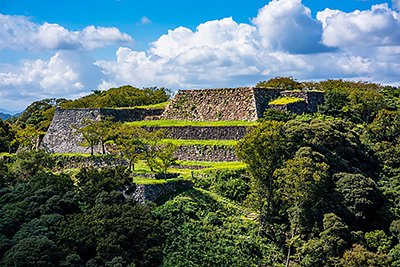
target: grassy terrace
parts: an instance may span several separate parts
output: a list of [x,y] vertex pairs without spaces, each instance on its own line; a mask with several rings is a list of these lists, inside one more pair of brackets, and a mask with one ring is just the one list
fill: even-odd
[[166,108],[166,107],[169,103],[169,101],[164,102],[155,104],[147,105],[138,106],[128,107],[124,107],[114,108],[117,109],[133,109],[137,108],[142,109],[162,109]]
[[163,127],[174,126],[178,127],[189,126],[212,126],[216,127],[221,126],[255,126],[259,123],[255,122],[243,121],[192,121],[172,120],[147,120],[143,121],[137,121],[125,123],[132,126],[137,126],[141,127],[146,126],[156,126]]
[[269,105],[285,105],[300,102],[304,102],[305,100],[301,98],[291,97],[281,97],[283,98],[279,98],[270,102]]

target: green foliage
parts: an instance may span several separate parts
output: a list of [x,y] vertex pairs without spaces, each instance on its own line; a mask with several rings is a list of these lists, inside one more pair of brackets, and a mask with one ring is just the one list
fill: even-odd
[[11,152],[12,141],[14,138],[15,133],[10,123],[7,122],[0,119],[0,152]]
[[41,171],[43,171],[47,168],[52,168],[53,162],[50,156],[42,150],[37,151],[22,151],[16,154],[15,159],[10,168],[11,173],[16,177],[20,179],[25,179],[30,177]]
[[244,170],[223,170],[214,170],[205,172],[200,175],[196,175],[194,181],[195,186],[214,192],[222,196],[238,202],[243,202],[249,193],[249,187],[248,183],[249,179],[248,175],[246,174]]
[[320,111],[325,114],[342,117],[357,123],[370,123],[379,111],[380,110],[386,107],[384,96],[381,92],[382,88],[380,85],[371,83],[346,81],[340,80],[328,80],[319,83],[317,86],[325,92],[325,104],[320,107]]
[[272,265],[281,260],[282,254],[275,245],[263,243],[261,237],[257,235],[257,228],[254,222],[241,219],[237,216],[239,211],[219,201],[200,191],[192,190],[183,193],[159,207],[154,211],[157,217],[163,220],[166,227],[166,238],[164,250],[164,266],[267,266]]
[[368,248],[378,253],[388,253],[391,247],[391,238],[387,236],[383,230],[377,230],[365,233],[365,238]]
[[285,122],[289,120],[294,118],[294,115],[291,113],[274,109],[267,109],[264,113],[262,121],[263,120],[270,120],[281,121]]
[[296,81],[293,77],[289,76],[290,77],[278,77],[272,78],[267,81],[263,81],[256,84],[257,89],[258,88],[271,88],[289,90],[299,90],[304,89],[304,85],[301,83]]
[[342,266],[350,267],[369,266],[379,267],[390,266],[391,258],[387,254],[383,254],[375,253],[369,251],[359,244],[355,244],[351,249],[346,251],[343,256],[340,262]]
[[19,266],[23,267],[34,266],[42,266],[47,267],[54,266],[58,266],[60,261],[60,252],[58,248],[53,241],[50,240],[46,237],[30,237],[22,240],[15,245],[5,254],[2,262],[2,266]]
[[15,124],[22,128],[26,128],[24,127],[30,126],[34,128],[39,131],[46,131],[48,128],[54,115],[56,107],[66,101],[66,99],[57,99],[51,98],[53,99],[46,99],[34,102],[28,106],[22,114],[15,120]]
[[365,221],[375,216],[378,205],[379,197],[376,184],[372,179],[364,176],[360,174],[338,173],[333,176],[336,181],[336,189],[342,199],[344,205],[349,213],[353,217],[357,220]]
[[140,89],[127,85],[116,88],[112,88],[106,91],[98,92],[94,92],[93,94],[80,98],[76,100],[65,102],[61,104],[61,108],[101,108],[132,107],[149,105],[161,103],[166,102],[169,98],[167,89],[163,88],[148,88]]

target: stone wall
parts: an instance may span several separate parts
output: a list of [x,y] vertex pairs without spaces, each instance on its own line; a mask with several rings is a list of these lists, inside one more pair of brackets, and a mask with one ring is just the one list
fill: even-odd
[[136,188],[134,192],[130,194],[124,194],[126,197],[131,196],[135,201],[139,203],[143,203],[147,201],[151,201],[153,202],[157,200],[166,195],[190,188],[193,186],[191,182],[185,181],[175,181],[177,182],[172,182],[161,184],[140,185],[136,185]]
[[247,133],[250,127],[242,126],[222,126],[218,127],[210,126],[199,126],[161,127],[157,127],[153,126],[151,127],[142,127],[148,131],[155,131],[160,130],[164,131],[166,138],[171,139],[175,139],[214,140],[239,140],[243,138]]
[[265,110],[269,108],[269,102],[279,97],[281,91],[276,89],[255,88],[254,89],[254,95],[256,106],[257,112],[257,116],[258,118],[262,118],[265,111]]
[[[86,120],[100,120],[102,116],[112,116],[117,121],[131,121],[142,120],[147,116],[161,115],[162,111],[161,109],[57,109],[54,116],[51,124],[42,142],[41,146],[49,153],[89,153],[90,151],[88,147],[83,147],[79,145],[83,140],[81,135],[76,134],[76,128],[84,127]],[[100,153],[101,151],[100,147],[95,147],[95,153]]]
[[254,92],[253,88],[229,88],[225,89],[213,89],[191,90],[179,90],[174,99],[170,102],[162,116],[163,119],[186,120],[198,121],[239,120],[254,121],[258,119],[257,112],[257,108],[255,104]]
[[175,154],[176,157],[180,160],[203,161],[219,162],[226,161],[238,161],[238,159],[235,152],[235,148],[232,146],[207,145],[206,145],[192,145],[188,146],[179,146]]
[[306,106],[303,112],[316,112],[319,105],[323,104],[324,102],[324,93],[322,92],[308,91],[283,91],[280,93],[282,97],[290,97],[301,98],[305,100]]
[[304,101],[299,101],[301,102],[297,102],[284,105],[271,105],[268,107],[281,111],[291,112],[297,114],[301,114],[305,112],[307,112],[307,103]]
[[[317,112],[317,106],[324,102],[324,95],[322,92],[306,91],[286,91],[277,89],[265,88],[258,88],[244,87],[242,88],[212,89],[194,90],[180,90],[175,97],[170,103],[161,117],[163,119],[202,121],[213,121],[224,120],[229,121],[234,120],[255,121],[263,116],[263,114],[268,107],[270,109],[269,102],[279,97],[295,97],[304,99],[307,107],[300,113],[307,112]],[[296,111],[300,111],[298,106],[296,106]]]
[[86,168],[91,167],[100,168],[104,167],[125,166],[129,166],[127,160],[111,155],[96,155],[88,157],[86,156],[82,156],[76,155],[78,156],[62,155],[55,155],[53,157],[55,165],[55,170],[62,170],[68,168]]

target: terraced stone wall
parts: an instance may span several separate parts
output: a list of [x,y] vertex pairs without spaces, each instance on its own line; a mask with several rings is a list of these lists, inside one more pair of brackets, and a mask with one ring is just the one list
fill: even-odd
[[[117,121],[130,121],[143,120],[145,117],[159,115],[164,111],[160,109],[57,109],[54,116],[51,124],[42,142],[41,146],[49,153],[90,153],[89,149],[80,145],[83,141],[82,135],[76,134],[76,129],[84,127],[87,120],[99,120],[104,116],[112,116]],[[100,153],[100,147],[95,147],[95,153]]]
[[217,127],[211,126],[196,126],[164,127],[159,127],[154,126],[150,127],[142,127],[146,130],[151,132],[152,131],[162,130],[165,134],[165,138],[171,139],[208,140],[240,140],[246,135],[250,128],[245,126],[221,126]]
[[228,121],[237,120],[254,121],[258,119],[257,108],[255,103],[254,92],[253,88],[245,88],[208,89],[196,90],[180,90],[172,101],[170,102],[162,116],[163,119],[185,120],[198,121]]

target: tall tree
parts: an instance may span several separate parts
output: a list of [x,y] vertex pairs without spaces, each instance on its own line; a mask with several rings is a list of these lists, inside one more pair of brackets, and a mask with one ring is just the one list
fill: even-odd
[[256,195],[259,211],[260,209],[260,231],[265,234],[267,220],[270,220],[271,202],[274,189],[274,185],[273,176],[275,169],[282,165],[284,157],[286,153],[286,140],[284,130],[284,123],[275,121],[266,121],[254,129],[242,140],[237,144],[237,151],[239,158],[245,161],[248,165],[252,178],[251,182],[253,191]]

